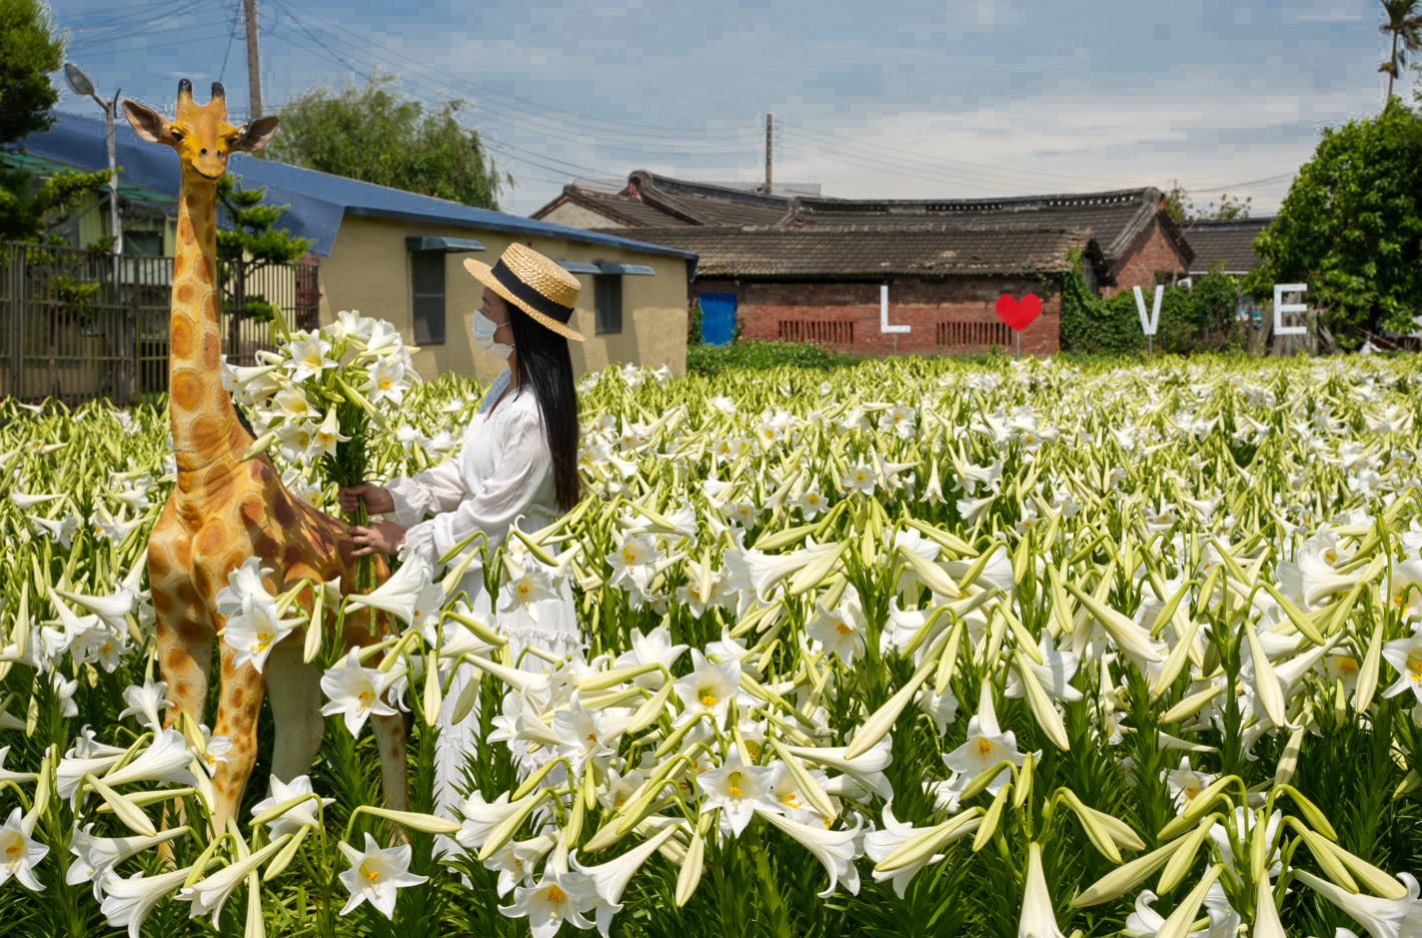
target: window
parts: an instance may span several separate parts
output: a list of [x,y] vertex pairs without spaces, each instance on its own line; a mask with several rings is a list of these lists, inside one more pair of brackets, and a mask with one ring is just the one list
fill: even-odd
[[412,286],[414,329],[414,344],[420,346],[445,344],[446,335],[445,255],[443,251],[425,250],[410,251]]
[[123,231],[123,254],[130,256],[163,256],[163,233],[159,231],[131,231]]
[[598,274],[593,276],[596,314],[596,334],[614,334],[623,332],[622,317],[622,284],[620,275],[606,275]]

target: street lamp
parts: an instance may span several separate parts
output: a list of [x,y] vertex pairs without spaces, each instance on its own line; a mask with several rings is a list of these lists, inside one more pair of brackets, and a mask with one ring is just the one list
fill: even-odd
[[[112,275],[112,301],[117,309],[121,304],[123,291],[120,283],[123,246],[119,214],[119,186],[117,174],[115,124],[119,101],[118,89],[111,102],[99,97],[91,80],[78,66],[71,62],[65,64],[64,69],[67,82],[76,95],[91,97],[105,112],[110,198],[110,219],[113,242]],[[130,332],[128,318],[120,313],[116,318],[117,335],[114,339],[123,353],[119,357],[116,391],[120,400],[127,402],[131,394],[133,379],[133,340],[135,333]]]
[[[122,255],[122,237],[118,207],[118,184],[116,160],[115,122],[119,98],[118,90],[111,102],[99,97],[91,80],[78,66],[71,62],[65,64],[64,69],[67,82],[76,95],[91,97],[104,110],[106,121],[106,136],[109,171],[111,235],[114,239],[114,251],[116,255]],[[115,270],[115,289],[117,289],[117,272],[118,266],[116,257]]]

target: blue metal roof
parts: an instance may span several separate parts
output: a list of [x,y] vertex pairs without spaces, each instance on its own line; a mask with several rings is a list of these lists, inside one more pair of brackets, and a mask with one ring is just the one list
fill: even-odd
[[[329,257],[345,213],[513,233],[522,236],[551,237],[691,260],[694,274],[696,253],[464,205],[239,153],[232,156],[228,171],[241,178],[241,188],[267,187],[267,203],[291,206],[278,222],[294,235],[314,239],[313,253]],[[79,168],[96,170],[108,168],[103,120],[56,111],[57,121],[50,130],[25,137],[19,144],[26,152]],[[142,141],[122,117],[116,123],[117,164],[122,168],[122,181],[176,196],[180,180],[177,157],[169,148]]]

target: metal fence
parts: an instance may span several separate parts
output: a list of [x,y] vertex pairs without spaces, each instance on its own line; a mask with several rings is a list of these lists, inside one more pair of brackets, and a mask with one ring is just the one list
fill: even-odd
[[[0,243],[0,393],[29,401],[52,397],[72,403],[103,396],[124,404],[142,396],[168,390],[168,345],[173,259],[169,257],[117,256],[88,250],[23,243]],[[260,298],[282,310],[293,328],[310,329],[317,326],[319,294],[315,264],[271,265],[236,262],[223,264],[222,349],[231,363],[253,364],[257,350],[270,347],[270,324],[234,310],[244,309],[248,300]]]

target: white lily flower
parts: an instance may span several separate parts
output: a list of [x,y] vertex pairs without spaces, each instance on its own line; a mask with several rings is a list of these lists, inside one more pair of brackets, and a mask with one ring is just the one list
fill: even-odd
[[330,701],[320,709],[323,715],[342,714],[350,734],[358,737],[367,718],[372,715],[393,716],[398,712],[383,699],[390,685],[401,676],[398,668],[388,672],[362,667],[359,658],[360,648],[352,648],[341,665],[326,670],[321,680],[321,688]]
[[0,885],[13,876],[28,889],[38,892],[45,888],[34,875],[34,867],[49,853],[49,847],[34,841],[32,836],[34,820],[27,821],[20,807],[15,807],[4,824],[0,826]]
[[257,602],[271,602],[273,597],[263,583],[263,578],[274,573],[272,568],[262,566],[260,557],[252,556],[230,572],[227,585],[216,595],[216,609],[222,616],[231,617],[246,614]]
[[599,899],[591,877],[577,871],[562,871],[545,867],[543,878],[534,886],[516,888],[513,905],[498,907],[500,912],[510,918],[528,918],[533,938],[552,938],[561,928],[565,921],[579,929],[591,929],[595,925],[582,914],[592,910]]
[[158,783],[172,783],[186,786],[198,784],[191,767],[194,757],[183,734],[173,729],[167,729],[155,735],[149,746],[139,756],[122,768],[103,777],[104,783],[111,787],[141,782]]
[[[918,828],[900,821],[894,816],[891,802],[885,804],[882,814],[885,827],[864,834],[864,846],[866,854],[877,864],[914,837],[931,828]],[[872,875],[875,881],[891,880],[895,893],[900,899],[904,898],[909,884],[915,875],[923,869],[944,859],[944,854],[936,853],[930,856],[925,856],[899,869],[889,872],[874,871]]]
[[110,925],[116,927],[127,926],[130,938],[140,938],[140,929],[145,919],[157,903],[183,886],[192,870],[192,866],[150,877],[137,872],[125,880],[110,869],[102,875],[102,890],[104,897],[101,903],[101,910]]
[[340,913],[343,917],[367,900],[388,918],[392,918],[398,889],[427,882],[428,877],[407,872],[413,851],[408,843],[382,850],[370,834],[365,833],[365,851],[359,851],[342,841],[337,845],[353,865],[337,876],[352,894]]
[[210,876],[206,876],[194,885],[185,887],[179,891],[178,898],[191,902],[190,917],[195,919],[211,911],[213,926],[217,927],[222,907],[235,889],[247,880],[248,875],[285,845],[291,835],[283,835],[264,847],[237,861]]
[[729,660],[713,665],[698,650],[692,649],[693,672],[675,681],[674,689],[684,708],[675,723],[680,726],[704,713],[712,714],[718,728],[724,728],[729,705],[732,700],[745,700],[740,685],[741,666],[739,660]]
[[855,827],[850,830],[827,830],[823,824],[804,824],[782,816],[776,810],[767,810],[757,807],[756,814],[788,835],[810,851],[825,868],[830,878],[829,886],[817,895],[821,898],[827,898],[833,894],[841,881],[852,895],[857,895],[860,887],[859,873],[855,862],[864,852],[862,826],[859,817],[855,818]]
[[347,598],[347,609],[373,608],[388,612],[407,624],[412,623],[422,596],[426,595],[434,581],[434,573],[429,562],[419,555],[411,555],[387,581],[368,594],[353,594]]
[[597,897],[597,902],[594,908],[597,928],[603,938],[610,938],[610,926],[614,916],[622,907],[620,899],[631,878],[654,853],[680,829],[680,825],[669,825],[637,847],[611,861],[591,867],[584,867],[579,863],[575,850],[570,857],[570,863],[575,870],[589,877]]
[[486,801],[481,791],[475,790],[460,806],[459,810],[463,818],[461,829],[454,837],[460,845],[471,851],[477,851],[483,846],[491,831],[503,821],[521,808],[523,801],[510,803],[508,791],[501,792],[493,802]]
[[263,670],[267,659],[275,647],[289,635],[304,621],[300,618],[280,619],[275,602],[258,598],[252,601],[245,612],[228,618],[223,633],[224,641],[236,651],[232,661],[239,668],[250,663],[259,673]]
[[[1064,702],[1074,702],[1082,699],[1082,693],[1069,683],[1078,668],[1079,656],[1072,652],[1058,650],[1050,633],[1044,632],[1039,641],[1039,647],[1043,660],[1043,664],[1038,664],[1029,657],[1024,655],[1024,661],[1037,677],[1049,697]],[[1018,698],[1026,696],[1020,678],[1015,670],[1009,673],[1005,694],[1008,698]]]
[[717,769],[705,772],[696,777],[696,781],[703,794],[702,813],[721,808],[722,823],[734,837],[739,837],[756,810],[779,812],[780,806],[770,795],[770,768],[744,764],[738,748],[733,746],[724,764]]
[[1304,870],[1295,868],[1293,874],[1363,926],[1372,938],[1404,938],[1422,933],[1422,902],[1419,898],[1419,883],[1411,874],[1403,872],[1396,877],[1406,886],[1407,895],[1399,899],[1387,899],[1360,893],[1350,893],[1329,881],[1313,875]]
[[[967,739],[961,746],[942,757],[946,766],[956,773],[956,779],[964,785],[994,765],[1006,760],[1019,767],[1024,764],[1025,754],[1018,751],[1014,732],[1001,732],[993,705],[990,681],[983,681],[978,712],[970,718]],[[987,791],[994,795],[1011,779],[1011,774],[1005,766],[987,787]]]
[[[269,795],[250,809],[253,818],[278,806],[292,802],[314,793],[312,783],[308,775],[297,776],[289,782],[283,782],[274,774],[269,776]],[[279,816],[268,822],[269,836],[275,839],[289,833],[294,834],[304,827],[316,827],[319,823],[317,815],[317,800],[307,799],[292,806]],[[336,799],[323,797],[318,799],[320,807],[330,806]]]
[[73,832],[69,850],[75,857],[70,863],[65,877],[68,885],[91,884],[96,901],[103,901],[103,877],[120,862],[160,844],[184,835],[189,831],[184,827],[161,832],[153,836],[98,837],[91,834],[92,822]]

